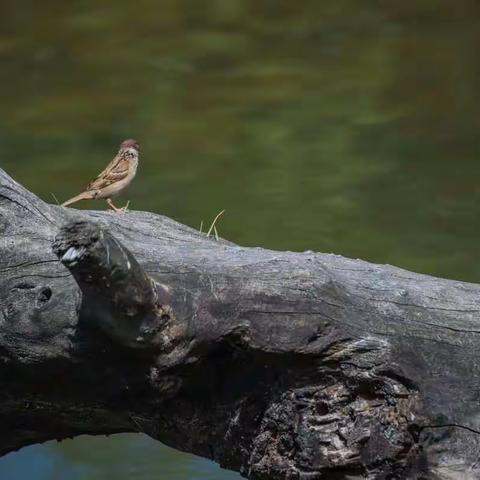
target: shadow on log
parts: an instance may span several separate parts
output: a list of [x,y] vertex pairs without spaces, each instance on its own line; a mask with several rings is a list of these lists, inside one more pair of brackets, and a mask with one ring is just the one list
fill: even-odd
[[206,457],[251,479],[480,479],[479,454],[480,287],[328,254],[280,252],[242,247],[221,240],[216,241],[160,215],[138,212],[125,215],[68,209],[44,203],[0,171],[0,435],[0,454],[34,443],[78,435],[141,431],[175,448]]

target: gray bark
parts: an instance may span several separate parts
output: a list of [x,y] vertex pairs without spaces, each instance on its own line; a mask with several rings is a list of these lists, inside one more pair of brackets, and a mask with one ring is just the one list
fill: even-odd
[[480,286],[430,277],[386,265],[376,265],[331,254],[281,252],[237,246],[222,240],[217,241],[160,215],[135,211],[124,215],[107,212],[78,211],[44,203],[0,171],[0,455],[35,442],[78,435],[141,431],[175,448],[206,457],[251,479],[421,479],[480,478],[479,352],[480,324]]

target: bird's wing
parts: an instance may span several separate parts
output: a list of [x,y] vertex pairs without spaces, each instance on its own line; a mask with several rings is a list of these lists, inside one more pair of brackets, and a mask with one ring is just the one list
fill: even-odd
[[107,166],[97,177],[96,179],[87,186],[87,190],[97,190],[102,189],[114,183],[123,179],[128,175],[129,171],[129,160],[122,156],[116,156]]

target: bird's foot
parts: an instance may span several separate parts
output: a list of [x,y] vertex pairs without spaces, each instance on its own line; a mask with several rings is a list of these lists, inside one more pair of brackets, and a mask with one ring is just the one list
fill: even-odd
[[123,214],[127,212],[128,212],[129,200],[127,203],[124,207],[120,207],[120,208],[114,205],[111,199],[106,199],[107,203],[110,208],[117,213],[119,213]]

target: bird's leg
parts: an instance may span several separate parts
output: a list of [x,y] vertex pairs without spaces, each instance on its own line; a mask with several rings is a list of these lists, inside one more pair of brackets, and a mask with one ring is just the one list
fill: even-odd
[[120,208],[116,207],[113,203],[111,199],[112,198],[107,198],[106,201],[109,207],[117,213],[125,213],[126,211],[126,207]]

